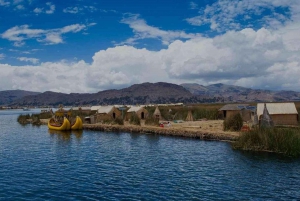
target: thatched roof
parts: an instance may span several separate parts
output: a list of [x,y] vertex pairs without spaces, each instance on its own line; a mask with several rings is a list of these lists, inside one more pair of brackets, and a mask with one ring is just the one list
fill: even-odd
[[189,109],[186,119],[186,121],[194,121],[193,116],[191,111]]
[[102,107],[103,106],[92,106],[91,109],[91,111],[97,111],[98,109]]
[[219,111],[230,110],[230,111],[237,110],[238,110],[238,111],[243,109],[247,106],[249,106],[249,104],[228,104],[219,109]]
[[297,110],[294,103],[258,103],[257,106],[257,112],[258,118],[263,114],[264,108],[264,104],[266,104],[266,109],[267,107],[268,112],[270,115],[275,114],[298,114]]
[[114,110],[115,107],[113,106],[101,106],[98,110],[98,114],[107,114],[111,112],[113,110]]
[[161,113],[158,107],[157,106],[153,114],[154,116],[158,115],[161,116]]
[[131,106],[129,110],[126,112],[137,112],[145,107],[139,106]]

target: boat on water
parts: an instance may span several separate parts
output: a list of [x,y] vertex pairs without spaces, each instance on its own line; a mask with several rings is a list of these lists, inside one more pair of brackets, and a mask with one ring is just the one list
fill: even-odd
[[61,131],[70,130],[71,128],[71,126],[69,120],[65,117],[64,117],[62,122],[55,121],[54,117],[53,119],[52,117],[48,122],[48,128],[52,130],[56,130]]
[[78,116],[77,115],[75,121],[71,126],[71,130],[81,130],[83,128],[83,124],[81,118]]
[[75,119],[73,118],[72,117],[72,110],[64,110],[62,106],[60,106],[60,107],[54,114],[51,109],[50,113],[51,112],[53,116],[48,122],[48,128],[51,130],[61,131],[72,130],[80,130],[83,128],[83,124],[81,118],[78,116],[77,115]]
[[24,111],[28,111],[31,110],[27,107],[24,107],[23,110]]

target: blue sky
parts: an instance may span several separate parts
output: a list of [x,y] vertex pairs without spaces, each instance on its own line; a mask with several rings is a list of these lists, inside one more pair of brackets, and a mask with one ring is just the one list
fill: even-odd
[[294,90],[299,91],[300,62],[298,57],[300,48],[299,41],[300,2],[296,0],[206,0],[181,1],[167,0],[162,1],[148,0],[133,0],[123,1],[119,0],[101,1],[82,0],[64,1],[54,0],[50,1],[26,0],[0,0],[0,67],[3,73],[0,77],[0,90],[21,89],[34,91],[83,92],[95,92],[100,90],[125,87],[136,83],[165,81],[179,84],[190,82],[206,85],[220,82],[248,87],[275,90]]

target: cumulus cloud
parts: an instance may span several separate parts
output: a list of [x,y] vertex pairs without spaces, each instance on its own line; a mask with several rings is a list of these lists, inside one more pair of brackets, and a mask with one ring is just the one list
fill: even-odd
[[0,6],[9,6],[10,4],[10,2],[5,0],[0,0]]
[[93,26],[91,24],[87,25],[79,24],[72,24],[74,25],[69,25],[62,28],[54,29],[42,30],[44,29],[31,29],[28,25],[16,26],[11,28],[7,30],[3,33],[1,35],[2,38],[14,42],[14,46],[21,46],[25,44],[24,42],[25,40],[34,39],[39,42],[42,42],[48,44],[56,44],[63,43],[62,35],[68,33],[76,33],[86,29],[90,26]]
[[16,58],[20,61],[29,62],[34,63],[32,64],[36,64],[39,63],[39,59],[35,58],[21,57]]
[[48,14],[53,14],[55,11],[55,7],[56,9],[55,5],[50,2],[47,2],[46,4],[46,8],[36,8],[32,11],[37,14],[43,13]]
[[[179,84],[185,82],[195,82],[206,85],[220,82],[248,87],[278,90],[294,90],[299,91],[300,81],[300,44],[296,42],[300,40],[300,21],[292,21],[277,29],[265,28],[258,29],[246,28],[236,31],[230,31],[211,38],[203,36],[194,37],[183,40],[174,38],[166,48],[158,51],[151,51],[144,48],[140,49],[127,45],[114,47],[99,51],[94,54],[91,64],[83,61],[75,62],[62,61],[41,63],[35,66],[13,66],[1,64],[0,85],[3,89],[22,89],[38,91],[44,91],[48,90],[64,92],[95,92],[100,90],[125,87],[135,83],[165,81]],[[44,32],[40,30],[29,30],[20,34],[14,34],[13,38],[17,41],[27,37],[36,38]],[[60,29],[60,33],[81,31],[81,28],[70,26]],[[152,35],[157,32],[162,33],[159,29],[154,29]]]
[[211,5],[207,5],[206,7],[199,10],[199,15],[191,18],[187,18],[187,22],[194,26],[210,25],[211,29],[219,32],[223,32],[229,30],[240,30],[244,28],[249,28],[255,26],[264,26],[277,27],[283,25],[285,22],[290,20],[297,16],[299,17],[299,1],[295,0],[282,0],[284,1],[264,0],[219,0]]
[[[81,12],[84,11],[90,12],[94,12],[98,10],[96,7],[92,6],[86,6],[80,7],[76,6],[74,7],[68,7],[64,9],[63,10],[64,13],[76,14]],[[105,10],[100,10],[103,11]]]
[[68,7],[62,10],[64,11],[62,12],[67,13],[75,14],[78,13],[81,9],[82,11],[82,8],[74,7]]
[[198,4],[197,4],[194,2],[190,2],[190,9],[192,9],[193,10],[198,8]]
[[150,26],[147,24],[145,20],[141,19],[139,15],[137,15],[129,14],[121,20],[121,23],[128,24],[131,29],[132,27],[132,29],[134,33],[134,37],[128,39],[124,42],[120,44],[133,44],[137,41],[143,39],[152,38],[161,40],[163,44],[167,45],[171,42],[177,39],[189,39],[194,38],[200,36],[200,34],[190,34],[186,33],[183,31],[165,31],[160,29],[156,27]]

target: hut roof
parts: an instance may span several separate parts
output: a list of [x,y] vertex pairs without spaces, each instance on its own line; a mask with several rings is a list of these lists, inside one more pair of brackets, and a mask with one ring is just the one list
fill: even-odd
[[103,106],[99,108],[98,111],[99,114],[107,114],[112,111],[115,107],[113,106]]
[[91,111],[97,111],[98,109],[102,107],[103,106],[92,106],[91,109]]
[[137,112],[145,107],[139,106],[133,106],[131,107],[130,108],[127,112]]
[[248,104],[228,104],[219,109],[219,111],[229,110],[233,111],[231,110],[239,110],[237,111],[244,109],[246,109],[244,108],[250,105]]
[[158,107],[157,106],[153,114],[154,115],[161,115],[160,111]]
[[[266,106],[268,111],[270,115],[275,114],[298,114],[297,110],[294,103],[266,103]],[[263,114],[264,108],[264,103],[258,103],[257,106],[257,113],[258,117]]]

